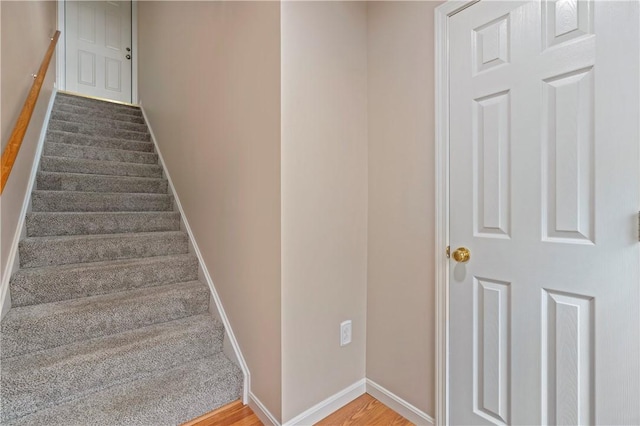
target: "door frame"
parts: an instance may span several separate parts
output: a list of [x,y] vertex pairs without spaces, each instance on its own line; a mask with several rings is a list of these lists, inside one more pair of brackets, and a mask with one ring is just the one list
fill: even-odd
[[[56,79],[57,89],[62,91],[66,90],[66,28],[65,23],[66,15],[65,0],[57,0],[57,26],[59,31],[61,31],[61,38],[56,50]],[[131,22],[132,40],[132,69],[131,104],[138,104],[138,0],[132,0]]]
[[435,356],[436,388],[435,425],[449,425],[449,261],[445,250],[449,243],[449,106],[449,58],[449,18],[481,0],[450,0],[435,9],[434,19],[435,37],[435,181],[436,230],[435,235],[435,293],[436,297],[435,316],[436,333]]

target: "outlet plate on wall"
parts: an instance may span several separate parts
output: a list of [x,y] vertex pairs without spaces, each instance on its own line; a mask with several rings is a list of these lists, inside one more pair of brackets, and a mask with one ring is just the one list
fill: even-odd
[[350,343],[351,343],[352,339],[352,324],[351,320],[345,320],[347,321],[343,321],[340,325],[340,346],[345,346]]

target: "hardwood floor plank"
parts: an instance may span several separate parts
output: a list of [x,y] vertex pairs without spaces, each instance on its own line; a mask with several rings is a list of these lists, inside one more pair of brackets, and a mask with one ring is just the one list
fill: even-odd
[[201,416],[182,425],[183,426],[263,426],[259,419],[248,406],[244,406],[240,400],[238,400]]
[[389,408],[368,394],[364,394],[336,412],[328,416],[316,424],[316,426],[399,426],[412,426],[413,424],[399,414]]

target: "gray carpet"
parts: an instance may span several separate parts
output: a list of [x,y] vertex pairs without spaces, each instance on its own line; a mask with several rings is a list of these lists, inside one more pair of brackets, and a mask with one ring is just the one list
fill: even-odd
[[172,425],[182,423],[241,397],[243,373],[222,352],[224,327],[208,313],[210,296],[207,286],[198,281],[198,260],[189,250],[187,234],[180,230],[180,216],[175,211],[144,120],[138,108],[58,93],[55,101],[32,199],[32,211],[26,217],[27,236],[19,244],[20,268],[10,279],[12,308],[0,325],[0,423],[13,425]]

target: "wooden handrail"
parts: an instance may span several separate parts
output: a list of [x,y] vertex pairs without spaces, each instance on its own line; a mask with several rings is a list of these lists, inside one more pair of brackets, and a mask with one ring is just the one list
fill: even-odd
[[61,32],[57,30],[52,38],[48,49],[42,62],[29,93],[26,99],[15,126],[10,136],[9,141],[1,157],[0,186],[0,194],[2,194],[11,171],[14,164],[22,143],[31,118],[52,57]]

